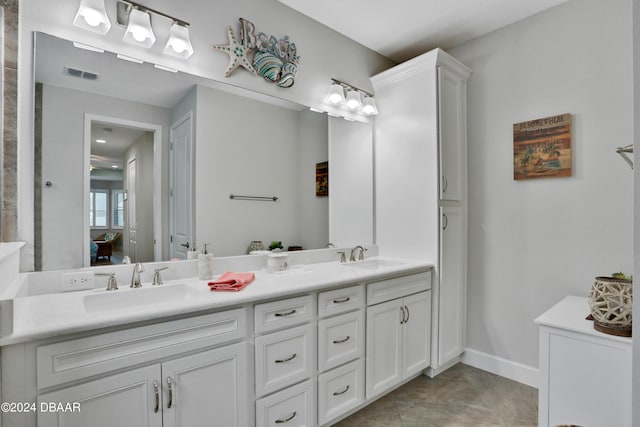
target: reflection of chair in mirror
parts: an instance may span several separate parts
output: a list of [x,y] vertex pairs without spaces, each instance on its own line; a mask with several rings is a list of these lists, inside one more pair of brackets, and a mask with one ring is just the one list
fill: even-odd
[[98,236],[94,239],[95,244],[98,246],[94,261],[94,263],[98,261],[100,257],[106,257],[110,262],[113,251],[113,248],[122,235],[118,232],[108,232],[102,234]]

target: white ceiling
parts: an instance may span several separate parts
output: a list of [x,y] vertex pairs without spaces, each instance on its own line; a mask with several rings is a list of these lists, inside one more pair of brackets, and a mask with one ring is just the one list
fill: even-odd
[[393,1],[379,0],[327,0],[319,1],[297,0],[277,0],[282,3],[377,52],[397,62],[402,62],[437,47],[448,49],[562,3],[568,0],[397,0]]

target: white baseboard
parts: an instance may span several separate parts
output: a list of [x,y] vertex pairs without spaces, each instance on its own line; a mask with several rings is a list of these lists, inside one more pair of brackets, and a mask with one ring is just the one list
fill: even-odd
[[462,356],[461,362],[468,365],[496,374],[532,387],[538,388],[539,382],[539,370],[532,367],[479,351],[467,348]]

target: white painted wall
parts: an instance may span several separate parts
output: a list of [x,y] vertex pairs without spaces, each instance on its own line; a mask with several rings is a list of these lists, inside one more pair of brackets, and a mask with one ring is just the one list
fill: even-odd
[[[468,275],[468,348],[534,367],[538,367],[538,331],[532,320],[566,295],[586,295],[595,276],[620,271],[631,272],[633,253],[633,172],[613,150],[632,141],[632,47],[631,2],[623,1],[574,0],[469,42],[448,52],[473,70],[468,87],[469,232]],[[562,113],[573,113],[573,177],[515,182],[512,177],[512,124]]]
[[339,118],[329,117],[329,240],[338,247],[353,247],[357,245],[367,246],[373,244],[373,130],[371,125],[362,123],[349,121]]
[[298,113],[299,129],[298,139],[299,143],[299,160],[298,164],[299,184],[298,208],[299,228],[299,243],[305,249],[323,248],[328,243],[329,229],[329,197],[316,197],[316,163],[328,161],[328,123],[326,115],[305,110]]
[[[200,245],[208,242],[210,251],[217,256],[235,255],[244,253],[252,240],[262,240],[266,247],[273,241],[282,241],[283,246],[299,244],[299,227],[297,198],[299,191],[298,163],[299,151],[298,137],[300,124],[297,111],[255,101],[198,85],[197,102],[197,120],[195,156],[196,242]],[[260,196],[277,196],[277,202],[230,200],[229,194]]]
[[[85,113],[156,124],[163,127],[163,146],[168,140],[168,134],[170,111],[163,108],[130,102],[68,89],[43,84],[43,95],[42,170],[43,182],[50,181],[54,184],[51,188],[44,188],[42,194],[43,215],[42,224],[43,246],[43,270],[66,268],[78,268],[83,266],[83,208],[82,203],[85,196],[83,187],[84,129]],[[20,185],[27,185],[22,180]]]
[[[204,0],[190,0],[177,2],[170,0],[154,0],[154,8],[189,22],[191,37],[195,52],[187,62],[161,54],[171,22],[154,18],[154,29],[158,38],[156,45],[149,50],[121,42],[124,30],[115,24],[105,37],[75,27],[71,24],[79,3],[75,1],[54,2],[47,0],[31,0],[21,3],[20,15],[19,108],[20,155],[19,176],[19,237],[28,242],[23,252],[23,269],[31,268],[30,257],[32,253],[33,231],[33,122],[32,31],[39,31],[92,45],[216,80],[225,82],[307,105],[320,105],[331,77],[339,78],[364,89],[371,88],[367,77],[391,66],[390,61],[357,43],[294,11],[274,0],[226,0],[222,2],[212,2]],[[225,54],[210,51],[210,44],[227,43],[226,27],[231,24],[238,35],[238,20],[241,16],[254,22],[257,30],[280,37],[288,34],[296,44],[302,59],[295,86],[283,90],[241,69],[228,78],[222,76],[229,60]],[[116,2],[107,2],[108,14],[114,23]]]

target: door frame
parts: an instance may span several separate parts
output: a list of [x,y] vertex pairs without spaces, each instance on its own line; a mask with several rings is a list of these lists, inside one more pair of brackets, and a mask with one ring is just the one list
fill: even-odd
[[[190,188],[191,192],[190,199],[191,206],[190,210],[191,214],[190,228],[189,232],[192,240],[195,235],[196,223],[196,219],[194,202],[195,198],[195,146],[194,141],[195,133],[193,111],[190,110],[179,118],[171,123],[169,130],[169,144],[173,144],[174,134],[174,129],[186,120],[190,119],[190,154],[192,167],[189,174]],[[175,165],[174,152],[170,145],[169,150],[169,190],[170,188],[169,202],[169,259],[175,256],[173,244],[171,238],[175,233],[175,211],[173,189],[173,184],[175,171],[174,169]]]
[[154,195],[154,260],[159,262],[162,258],[162,186],[162,126],[157,124],[135,121],[85,112],[84,119],[84,151],[83,155],[84,161],[83,188],[83,233],[83,266],[90,267],[90,232],[89,215],[90,169],[91,141],[91,125],[93,121],[138,129],[153,132],[153,149],[154,157],[153,161]]

